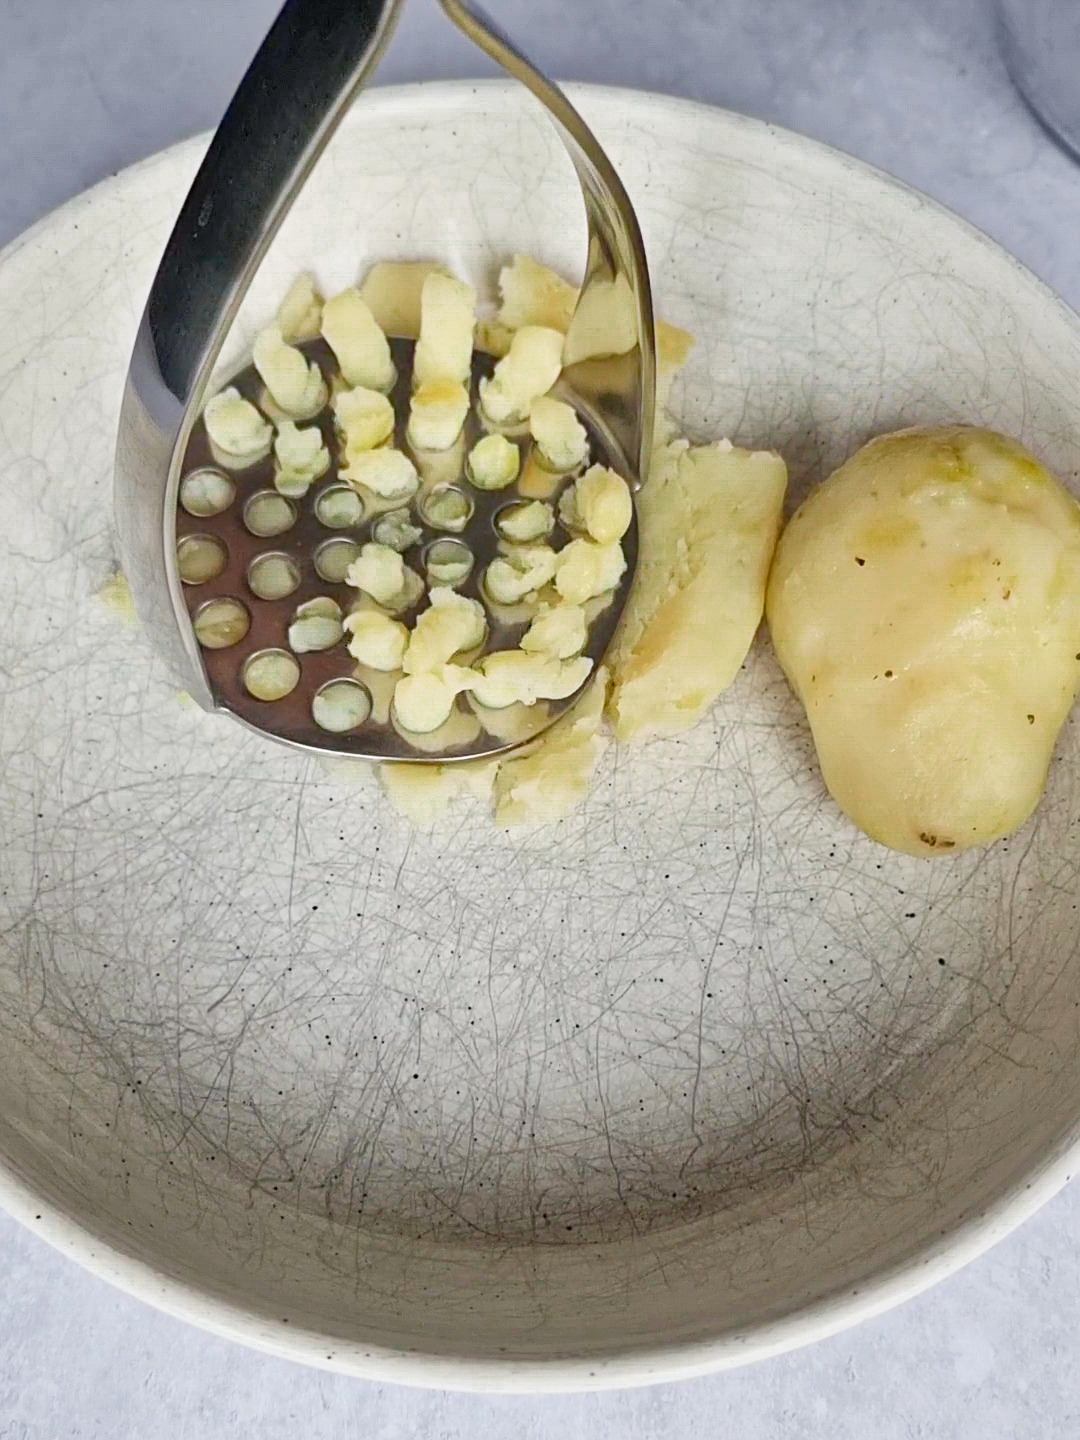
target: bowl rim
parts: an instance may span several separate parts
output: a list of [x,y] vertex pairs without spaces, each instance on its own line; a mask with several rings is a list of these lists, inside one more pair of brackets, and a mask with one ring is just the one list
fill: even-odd
[[[0,1206],[56,1250],[133,1297],[204,1330],[271,1355],[360,1378],[433,1389],[489,1393],[566,1393],[605,1390],[692,1379],[767,1359],[840,1332],[916,1296],[980,1256],[1052,1199],[1071,1180],[1080,1150],[1080,1114],[1057,1135],[1034,1166],[1014,1174],[983,1207],[945,1227],[934,1240],[859,1284],[840,1288],[744,1332],[628,1347],[608,1355],[486,1358],[328,1338],[318,1330],[279,1320],[213,1293],[207,1284],[177,1279],[99,1233],[69,1205],[45,1199],[0,1151]],[[1023,284],[1034,287],[1080,336],[1080,317],[1053,289],[985,232],[943,204],[887,172],[839,148],[757,118],[698,101],[619,86],[571,83],[566,90],[587,108],[590,100],[720,119],[735,132],[752,133],[873,180],[907,204],[958,227],[972,241],[1012,267]],[[198,158],[211,138],[208,131],[182,140],[112,174],[45,214],[0,250],[0,266],[45,237],[54,226],[119,191],[145,170]],[[508,80],[421,81],[377,87],[364,94],[363,105],[391,115],[399,107],[415,114],[416,104],[466,107],[480,95],[516,94],[520,88]]]

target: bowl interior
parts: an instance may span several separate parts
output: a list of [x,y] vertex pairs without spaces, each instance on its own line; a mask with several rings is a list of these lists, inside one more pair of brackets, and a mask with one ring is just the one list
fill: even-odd
[[[426,837],[390,812],[375,780],[291,754],[183,703],[140,636],[93,598],[111,569],[111,464],[119,395],[139,307],[199,147],[186,144],[91,192],[12,249],[0,267],[0,467],[0,672],[0,1133],[8,1203],[109,1275],[202,1321],[322,1364],[435,1383],[589,1385],[725,1364],[821,1329],[912,1285],[958,1231],[988,1213],[1016,1213],[1018,1188],[1052,1174],[1075,1125],[1078,1074],[1077,725],[1065,727],[1044,806],[1019,836],[977,853],[931,864],[890,854],[857,834],[823,793],[805,724],[763,639],[709,720],[681,739],[610,753],[585,806],[561,826],[507,839],[478,808]],[[616,92],[577,92],[625,179],[643,223],[660,311],[700,340],[674,405],[692,433],[781,448],[792,466],[794,499],[873,433],[907,424],[970,420],[1014,432],[1075,486],[1080,335],[1075,319],[1012,261],[949,215],[849,159],[759,124],[691,105]],[[499,261],[517,248],[577,274],[585,227],[569,167],[528,97],[506,87],[457,85],[386,91],[360,101],[276,242],[239,319],[228,353],[238,355],[301,267],[335,288],[381,257],[438,257],[490,294]]]

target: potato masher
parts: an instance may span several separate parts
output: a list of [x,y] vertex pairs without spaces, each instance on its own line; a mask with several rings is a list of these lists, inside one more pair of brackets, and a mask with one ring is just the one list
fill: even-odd
[[[180,685],[207,711],[224,711],[262,733],[304,750],[342,753],[373,760],[447,760],[497,754],[540,732],[576,701],[578,694],[539,705],[525,726],[497,716],[418,737],[394,728],[362,682],[343,644],[293,656],[288,643],[290,617],[340,598],[340,564],[330,565],[332,545],[357,544],[371,532],[370,517],[346,534],[325,530],[310,498],[272,545],[244,525],[245,501],[260,484],[258,476],[231,477],[240,487],[232,503],[206,522],[187,515],[177,503],[182,478],[199,459],[200,416],[222,343],[262,257],[346,110],[379,63],[403,0],[287,0],[232,100],[181,209],[150,291],[131,359],[118,434],[115,499],[121,558],[141,622]],[[589,430],[593,458],[614,468],[635,491],[644,480],[651,451],[655,387],[655,344],[648,268],[638,224],[627,194],[594,135],[563,93],[525,58],[480,8],[463,0],[440,0],[445,13],[471,40],[532,91],[547,109],[576,169],[586,207],[589,239],[585,277],[567,336],[560,392],[572,402]],[[228,657],[199,643],[195,627],[199,603],[181,577],[178,552],[197,530],[208,531],[224,562],[207,595],[229,595],[251,623]],[[627,573],[591,627],[585,652],[598,664],[616,629],[637,561],[636,523],[624,537]],[[243,683],[244,667],[268,655],[289,657],[298,678],[290,693],[274,701],[253,698]],[[477,503],[461,540],[480,563],[497,545],[490,504]],[[252,576],[270,559],[297,579],[289,596],[262,601]],[[356,724],[326,728],[318,722],[320,699],[342,700],[357,694]],[[513,643],[514,629],[488,616],[495,648]],[[412,347],[395,341],[397,368],[407,378]],[[491,362],[475,354],[473,384]],[[609,343],[597,323],[611,327]]]

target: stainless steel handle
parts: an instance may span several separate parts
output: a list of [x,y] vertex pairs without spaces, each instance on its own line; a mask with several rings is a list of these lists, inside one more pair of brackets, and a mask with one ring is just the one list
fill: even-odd
[[378,63],[400,11],[403,0],[286,0],[229,106],[190,189],[166,246],[138,332],[123,404],[117,455],[116,510],[121,546],[141,618],[183,685],[208,709],[213,705],[192,637],[179,633],[175,618],[179,589],[173,542],[173,460],[186,439],[225,336],[263,256],[311,170],[355,96]]
[[563,378],[597,424],[603,427],[622,460],[626,478],[636,486],[646,479],[652,451],[655,403],[655,346],[651,290],[646,255],[638,221],[623,184],[586,122],[561,90],[528,59],[475,0],[439,0],[446,15],[471,40],[516,79],[522,82],[545,106],[574,165],[586,205],[589,236],[589,255],[575,319],[587,310],[594,319],[598,309],[588,305],[601,286],[611,287],[621,276],[627,288],[617,294],[632,312],[629,317],[613,314],[614,330],[628,317],[637,337],[631,349],[619,348],[596,361],[584,360],[568,367]]
[[170,236],[149,296],[147,316],[160,375],[171,394],[186,406],[207,365],[212,365],[225,324],[232,318],[277,229],[355,95],[378,62],[401,5],[401,0],[287,0],[240,84],[212,140]]

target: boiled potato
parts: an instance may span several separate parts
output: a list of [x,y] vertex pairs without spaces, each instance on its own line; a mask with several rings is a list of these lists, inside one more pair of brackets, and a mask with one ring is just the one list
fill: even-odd
[[518,254],[500,271],[498,283],[501,303],[495,315],[482,318],[477,325],[477,347],[486,353],[501,358],[508,353],[515,331],[526,326],[544,326],[566,334],[578,296],[578,289],[546,266],[528,256]]
[[520,466],[520,452],[517,446],[500,433],[491,433],[483,436],[474,444],[469,454],[466,474],[471,482],[477,489],[490,490],[505,489],[517,479]]
[[[555,272],[530,257],[518,254],[499,274],[501,304],[496,315],[478,322],[478,347],[497,357],[506,356],[516,331],[525,326],[546,326],[565,334],[570,327],[579,291]],[[661,443],[675,438],[676,430],[665,414],[674,380],[686,363],[695,341],[687,331],[656,318],[656,438]]]
[[357,610],[344,618],[343,627],[350,635],[347,647],[350,655],[359,662],[379,672],[387,673],[399,670],[409,641],[409,631],[405,625],[379,610]]
[[395,413],[390,400],[381,392],[362,386],[340,390],[333,397],[333,410],[336,427],[342,439],[345,458],[347,462],[361,452],[377,448],[392,438],[395,424]]
[[367,304],[355,288],[349,288],[324,303],[321,320],[321,333],[335,354],[345,383],[353,387],[362,387],[388,393],[395,383],[396,371],[387,339]]
[[560,503],[560,519],[568,529],[584,532],[591,539],[600,544],[608,544],[621,540],[630,526],[633,512],[631,492],[625,480],[610,468],[595,464],[565,492]]
[[591,599],[614,589],[624,573],[626,566],[624,553],[618,541],[601,545],[584,537],[573,540],[558,553],[554,581],[557,592],[562,600],[571,604],[582,604]]
[[589,359],[624,355],[636,346],[638,337],[637,310],[633,292],[626,275],[620,272],[611,279],[596,278],[580,296],[564,340],[563,365],[570,366]]
[[330,468],[330,455],[319,428],[315,425],[300,427],[290,420],[284,420],[279,424],[273,446],[275,462],[274,485],[281,494],[298,497],[304,496],[313,484]]
[[544,699],[566,699],[578,690],[588,677],[594,664],[590,657],[583,656],[562,660],[541,652],[530,652],[516,649],[491,652],[476,661],[476,676],[470,687],[480,705],[489,709],[498,709],[519,703],[528,706]]
[[405,584],[406,568],[402,555],[386,545],[375,542],[369,542],[363,545],[357,558],[352,561],[345,574],[346,583],[366,593],[379,605],[388,605],[402,590]]
[[811,495],[792,519],[779,545],[768,591],[767,613],[777,656],[807,712],[825,783],[846,814],[873,839],[910,855],[941,855],[988,842],[1017,828],[1029,817],[1042,795],[1052,750],[1080,683],[1080,508],[1055,478],[1017,442],[987,430],[955,427],[904,431],[871,441]]
[[529,256],[516,254],[509,265],[503,267],[499,274],[500,307],[496,318],[510,333],[526,326],[545,326],[565,333],[569,326],[577,300],[578,289],[550,269]]
[[407,674],[418,674],[435,668],[464,651],[483,645],[487,628],[485,612],[479,601],[459,595],[447,586],[433,586],[430,592],[430,605],[416,619],[401,666]]
[[608,672],[601,667],[579,702],[535,743],[498,765],[494,782],[496,823],[507,828],[530,823],[551,823],[564,818],[585,799],[594,771],[608,744],[600,729],[608,684]]
[[449,275],[433,272],[424,281],[421,300],[421,330],[414,357],[414,385],[418,388],[438,382],[468,383],[470,377],[475,321],[475,293],[472,287]]
[[674,439],[677,434],[677,427],[666,414],[674,381],[686,364],[695,343],[694,338],[690,333],[657,318],[656,325],[656,422],[654,442],[660,444]]
[[423,384],[417,388],[411,398],[407,437],[409,443],[415,450],[438,451],[449,451],[460,435],[469,409],[469,395],[465,386],[455,381],[441,380]]
[[780,526],[787,476],[783,459],[770,452],[752,452],[724,442],[692,448],[680,441],[660,449],[655,456],[651,476],[639,496],[640,553],[637,574],[612,655],[613,687],[609,708],[619,740],[677,733],[694,725],[738,673],[762,616],[766,578]]
[[327,385],[317,364],[306,359],[303,352],[286,342],[279,324],[267,326],[256,336],[253,348],[254,365],[265,385],[274,404],[288,417],[295,419],[310,419],[322,409],[328,397]]
[[214,458],[224,467],[230,469],[243,469],[265,457],[269,453],[274,428],[253,404],[242,396],[235,387],[227,387],[209,400],[204,409],[203,420]]
[[[468,667],[442,663],[420,673],[406,675],[398,681],[394,689],[393,712],[398,724],[406,730],[421,735],[437,730],[450,718],[456,696],[473,686],[475,675]],[[471,723],[474,717],[467,717]]]
[[316,338],[321,328],[323,299],[310,273],[302,273],[293,283],[279,308],[277,319],[283,338],[291,344]]
[[401,815],[422,829],[430,829],[453,812],[458,799],[489,799],[498,761],[478,760],[444,764],[386,763],[378,767],[380,781],[394,809]]
[[507,354],[498,361],[491,376],[481,380],[479,388],[481,412],[487,420],[496,425],[514,424],[528,418],[532,403],[554,386],[562,367],[563,335],[558,331],[547,327],[527,326],[515,332]]
[[542,606],[519,643],[523,651],[551,656],[557,659],[569,659],[583,650],[587,642],[588,624],[584,607],[578,604],[562,604],[554,606]]
[[549,730],[507,759],[481,760],[439,765],[387,764],[379,766],[379,777],[395,810],[426,830],[448,818],[458,823],[458,801],[472,798],[488,800],[494,786],[497,824],[508,828],[535,823],[550,823],[566,817],[586,797],[592,775],[608,744],[600,729],[608,681],[607,671],[600,669],[576,706]]
[[551,396],[542,396],[535,399],[530,409],[529,428],[538,452],[538,458],[546,468],[558,474],[570,473],[585,463],[589,453],[588,435],[572,406]]
[[379,262],[371,267],[358,291],[385,335],[415,340],[419,339],[421,320],[421,298],[424,283],[430,274],[447,274],[442,264],[430,261]]

